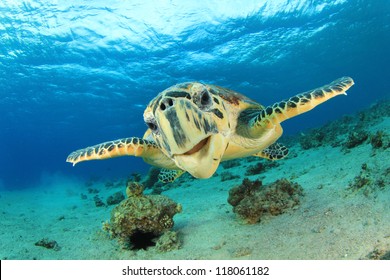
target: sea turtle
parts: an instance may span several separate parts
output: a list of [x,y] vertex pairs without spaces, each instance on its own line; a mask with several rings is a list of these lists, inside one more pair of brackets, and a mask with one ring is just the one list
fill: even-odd
[[221,161],[250,156],[256,156],[274,160],[284,158],[288,153],[288,149],[275,141],[283,134],[280,122],[310,110],[331,98],[345,93],[354,83],[350,77],[343,77],[322,87],[299,94],[267,107],[263,106],[247,97],[231,90],[217,86],[196,82],[188,82],[175,85],[165,90],[159,94],[149,103],[144,112],[144,121],[148,127],[143,138],[133,137],[120,139],[103,143],[75,151],[68,156],[67,161],[74,165],[78,162],[97,159],[104,159],[121,156],[133,156],[142,157],[146,163],[162,168],[159,178],[164,182],[172,181],[186,171],[196,178],[209,178],[214,174]]

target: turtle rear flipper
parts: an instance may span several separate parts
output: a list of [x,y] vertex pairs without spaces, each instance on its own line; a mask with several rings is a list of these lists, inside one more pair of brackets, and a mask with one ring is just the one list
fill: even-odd
[[136,137],[130,137],[106,142],[92,146],[72,152],[67,158],[65,162],[69,162],[73,164],[73,166],[78,163],[83,161],[94,160],[100,160],[117,157],[124,156],[149,157],[153,154],[161,154],[162,158],[164,156],[158,147],[154,142],[140,138]]
[[[279,126],[280,123],[288,119],[308,111],[320,104],[338,95],[342,94],[346,95],[346,91],[355,83],[350,77],[343,77],[329,84],[319,88],[299,94],[262,109],[250,109],[243,111],[238,120],[238,124],[242,131],[239,131],[241,134],[251,138],[257,138],[264,134],[264,130],[272,130]],[[281,127],[276,129],[280,131],[281,135]]]
[[158,176],[159,181],[165,183],[172,182],[186,172],[183,170],[177,170],[161,169],[161,170]]
[[287,156],[289,152],[288,148],[283,145],[279,143],[274,143],[262,151],[253,155],[254,156],[256,156],[264,158],[271,160],[277,160],[285,158]]

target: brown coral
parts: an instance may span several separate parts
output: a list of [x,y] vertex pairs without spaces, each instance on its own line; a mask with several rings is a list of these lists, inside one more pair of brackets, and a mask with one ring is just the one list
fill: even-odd
[[378,172],[378,170],[374,168],[369,168],[367,164],[363,163],[360,171],[358,175],[354,177],[354,179],[349,183],[348,190],[352,192],[362,192],[366,197],[374,193],[374,197],[378,191],[382,190],[389,185],[389,177],[387,171],[389,170],[385,170],[382,174]]
[[378,149],[381,148],[386,149],[390,147],[390,142],[389,135],[385,132],[381,130],[380,130],[370,136],[370,142],[372,146],[374,149]]
[[174,250],[179,249],[180,245],[180,241],[179,240],[176,232],[170,231],[166,231],[157,241],[156,246],[157,250],[161,252],[165,252]]
[[254,181],[250,181],[249,179],[244,179],[243,184],[233,188],[229,191],[228,203],[233,206],[233,211],[246,222],[251,224],[259,222],[264,216],[273,216],[282,214],[300,203],[300,198],[303,194],[303,190],[301,186],[296,183],[292,183],[286,179],[280,179],[267,186],[262,186],[262,182],[258,180]]
[[254,165],[248,167],[246,173],[245,171],[245,176],[247,176],[256,175],[264,172],[269,169],[270,169],[279,165],[276,161],[267,161],[263,162],[259,162]]
[[127,184],[126,193],[127,197],[138,196],[139,196],[143,195],[143,191],[144,189],[143,185],[137,182],[132,181],[128,181]]
[[365,131],[359,130],[361,131],[354,131],[349,134],[347,140],[344,145],[346,148],[350,149],[362,144],[368,139],[368,133]]
[[305,135],[301,135],[300,139],[299,137],[299,142],[302,148],[306,150],[324,145],[327,141],[326,133],[320,129],[313,129],[309,134]]
[[245,178],[242,183],[241,185],[234,187],[231,189],[229,191],[228,203],[232,205],[233,206],[237,206],[245,197],[249,197],[254,195],[260,188],[262,186],[262,182],[259,180],[252,181],[247,178]]
[[133,247],[132,240],[144,237],[152,239],[161,235],[172,228],[174,224],[173,220],[173,216],[177,213],[181,212],[181,206],[166,196],[158,195],[146,195],[142,194],[143,187],[138,183],[129,183],[127,190],[128,198],[124,200],[112,210],[110,223],[106,223],[103,227],[103,229],[109,232],[113,238],[117,238],[124,247]]
[[[308,149],[326,145],[331,145],[332,147],[336,147],[342,145],[344,150],[346,149],[350,149],[364,143],[368,137],[368,132],[361,131],[374,123],[378,123],[385,116],[387,116],[390,109],[390,102],[383,100],[371,106],[364,112],[359,112],[359,117],[351,116],[345,116],[340,119],[331,122],[319,128],[312,129],[301,135],[298,140],[303,149]],[[289,141],[289,145],[293,145],[298,141],[292,137]],[[348,137],[348,139],[344,139],[344,135],[346,131],[353,131]],[[381,145],[378,142],[373,145]],[[378,139],[373,140],[377,141]]]
[[383,249],[376,248],[368,254],[365,258],[365,259],[376,260],[390,260],[390,250],[387,250],[387,251]]
[[227,171],[223,172],[220,175],[221,180],[222,182],[224,181],[236,179],[241,177],[237,175],[234,175],[231,173]]
[[106,200],[106,204],[109,205],[114,205],[120,203],[124,198],[125,200],[125,197],[121,191],[119,191],[109,196]]

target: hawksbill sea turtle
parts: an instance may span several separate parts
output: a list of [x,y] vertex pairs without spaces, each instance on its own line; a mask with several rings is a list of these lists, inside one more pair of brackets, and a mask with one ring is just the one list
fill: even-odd
[[148,128],[142,138],[136,137],[125,138],[106,142],[75,151],[68,156],[66,161],[75,164],[79,162],[98,159],[105,159],[122,156],[131,156],[142,157],[146,163],[162,168],[158,179],[164,182],[171,182],[186,171],[196,178],[208,178],[212,176],[222,161],[251,156],[255,156],[274,160],[281,159],[287,156],[289,150],[284,146],[276,142],[283,132],[281,122],[310,110],[322,103],[338,95],[344,94],[355,82],[349,77],[343,77],[324,86],[294,96],[266,107],[237,92],[217,86],[196,82],[181,83],[173,86],[160,93],[149,103],[144,112],[144,120]]

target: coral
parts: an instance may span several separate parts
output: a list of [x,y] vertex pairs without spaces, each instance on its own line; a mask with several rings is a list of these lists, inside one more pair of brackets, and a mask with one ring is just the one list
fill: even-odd
[[377,131],[376,133],[370,136],[370,142],[373,148],[381,148],[383,145],[383,131]]
[[261,180],[251,181],[248,179],[244,179],[241,185],[235,187],[230,190],[229,193],[228,203],[232,205],[235,213],[246,222],[251,224],[259,222],[263,217],[279,215],[300,204],[300,198],[303,194],[303,190],[301,186],[296,183],[292,183],[286,179],[280,179],[266,186],[262,186]]
[[263,163],[260,162],[255,165],[248,167],[246,172],[245,175],[247,176],[259,174],[265,170],[265,167]]
[[143,195],[144,188],[142,184],[138,183],[139,182],[128,181],[127,184],[126,193],[127,197],[131,197],[133,196],[137,197]]
[[345,147],[349,149],[353,148],[364,143],[368,138],[368,133],[364,131],[360,130],[361,131],[354,131],[349,134],[347,140],[344,144]]
[[278,163],[274,161],[266,161],[265,163],[261,162],[259,162],[256,164],[248,167],[246,172],[245,175],[247,176],[256,175],[266,171],[267,170],[273,167],[279,166],[278,165]]
[[136,182],[140,182],[142,178],[141,175],[142,174],[136,173],[132,173],[131,176],[131,180]]
[[155,239],[171,229],[174,225],[173,216],[177,213],[181,212],[181,206],[169,198],[161,195],[144,195],[142,192],[143,187],[137,182],[130,182],[126,191],[128,198],[124,200],[112,210],[110,222],[103,225],[103,229],[109,232],[112,237],[117,238],[120,244],[126,248],[137,248],[137,244],[148,242],[153,245]]
[[389,185],[389,177],[385,170],[382,175],[375,170],[371,170],[366,163],[363,163],[360,171],[358,175],[354,177],[354,179],[349,183],[348,190],[353,192],[362,191],[365,196],[369,196],[370,194],[374,193],[379,190],[383,190],[387,186]]
[[240,166],[241,165],[240,160],[241,159],[234,159],[236,160],[231,160],[222,162],[221,165],[224,169],[228,169],[234,167]]
[[158,240],[157,239],[156,246],[157,250],[161,252],[165,252],[179,249],[180,245],[180,241],[179,240],[176,232],[171,231],[168,231],[164,232]]
[[247,178],[245,178],[242,183],[242,184],[229,190],[229,192],[228,203],[232,205],[233,207],[238,205],[245,197],[249,197],[254,195],[256,191],[258,191],[262,185],[262,182],[259,180],[251,181]]
[[349,183],[349,188],[353,190],[358,190],[371,183],[370,175],[370,171],[368,168],[366,163],[363,163],[359,175],[355,177],[353,181]]
[[106,201],[107,205],[114,205],[120,203],[123,199],[124,201],[125,197],[121,191],[119,191],[109,196]]
[[55,240],[50,240],[47,238],[43,238],[35,243],[35,246],[39,246],[44,247],[48,249],[52,249],[56,251],[59,251],[61,248]]
[[[352,147],[362,144],[365,140],[359,144],[359,140],[363,135],[368,133],[359,134],[365,129],[370,126],[375,122],[378,123],[385,116],[387,116],[390,109],[390,102],[383,100],[372,106],[367,110],[363,112],[360,112],[358,117],[354,116],[345,116],[340,119],[331,122],[319,128],[312,129],[304,134],[302,133],[298,140],[303,149],[310,149],[328,144],[334,147],[340,146],[345,141],[344,136],[345,132],[352,131],[356,131],[352,134],[358,133],[358,135],[350,135],[350,138],[344,146],[346,149],[349,145]],[[295,138],[288,139],[287,136],[284,141],[289,146],[293,146],[296,142]]]
[[98,195],[95,195],[93,199],[94,199],[95,205],[97,207],[101,207],[105,206],[104,202],[102,200]]
[[222,172],[220,175],[222,183],[224,181],[236,179],[241,177],[237,175],[233,175],[232,173],[225,171],[226,172]]
[[380,249],[376,248],[366,256],[366,259],[373,260],[390,260],[390,250],[388,250]]
[[326,136],[325,132],[320,129],[313,129],[310,133],[306,135],[302,134],[299,140],[299,142],[302,148],[306,150],[307,149],[309,149],[321,146],[326,142],[326,140],[325,136]]
[[379,131],[378,131],[374,134],[370,135],[370,142],[373,148],[373,149],[377,149],[381,148],[386,149],[390,147],[389,135],[383,131],[381,130]]

